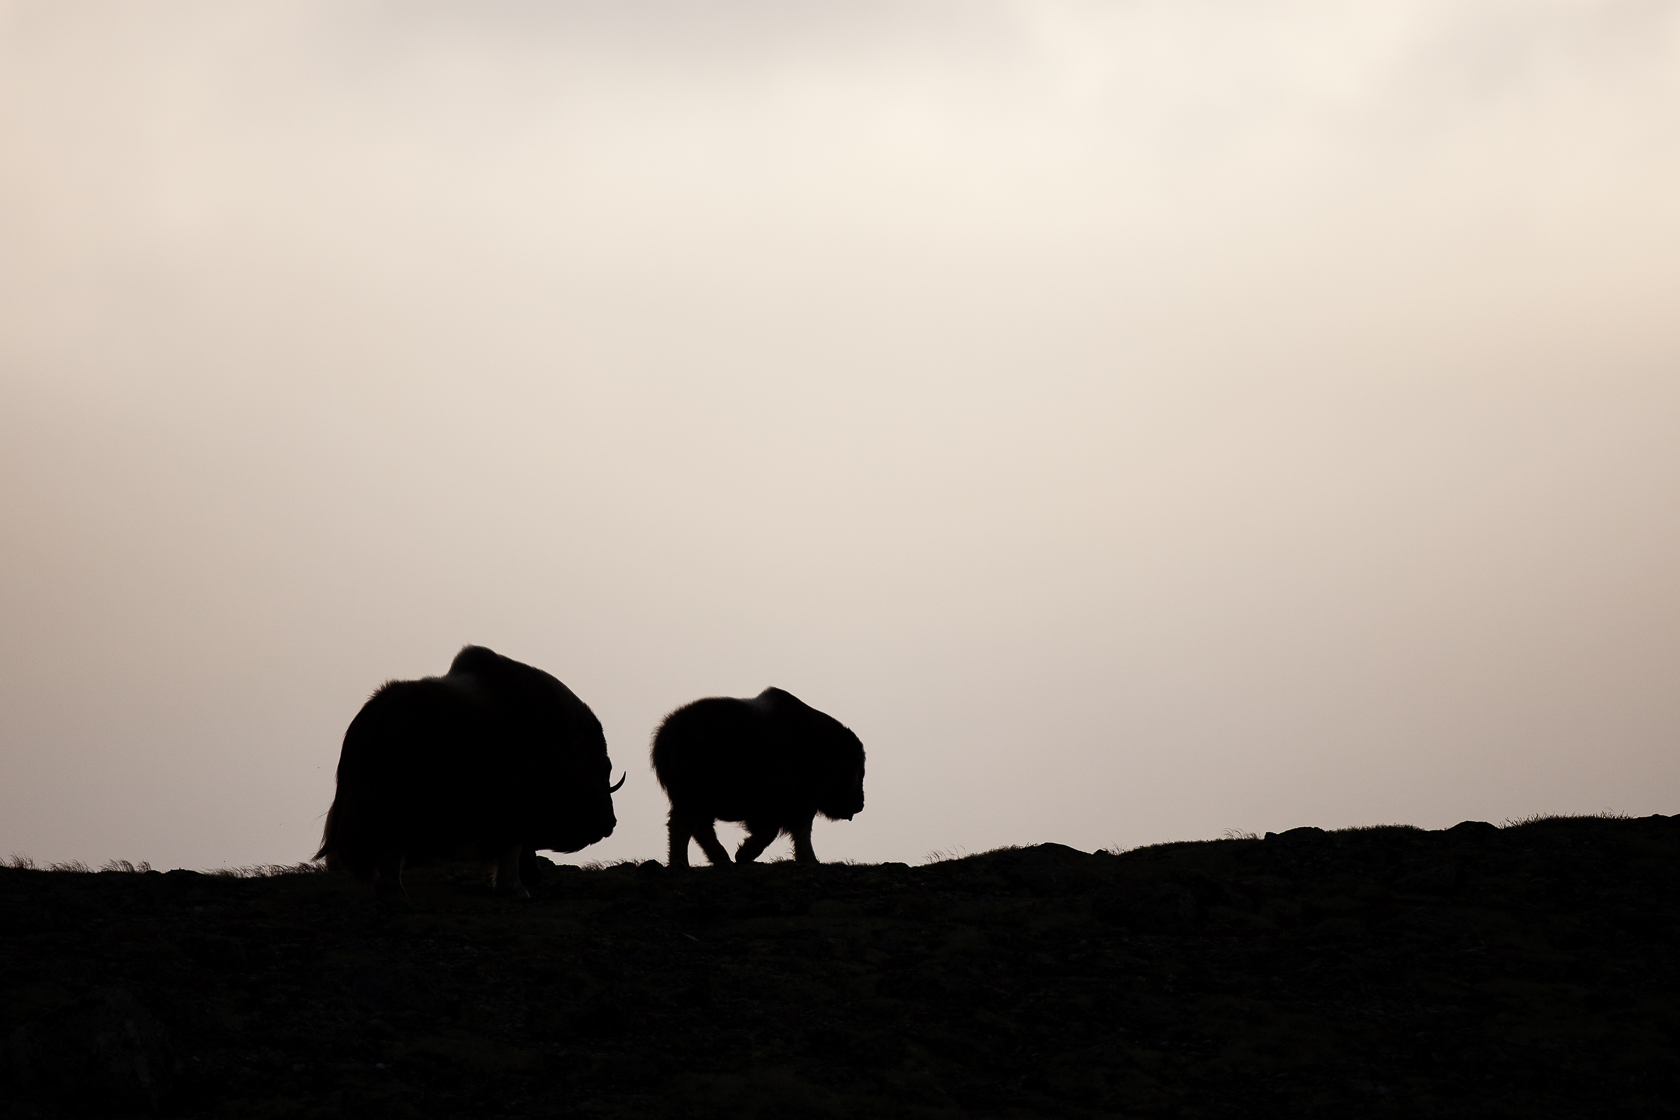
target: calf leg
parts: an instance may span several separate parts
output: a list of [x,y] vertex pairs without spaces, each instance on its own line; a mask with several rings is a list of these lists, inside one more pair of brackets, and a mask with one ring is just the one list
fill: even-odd
[[748,822],[749,834],[738,847],[735,858],[737,863],[749,863],[757,859],[778,835],[780,830],[777,825],[758,822]]
[[668,822],[669,836],[668,867],[673,870],[687,869],[689,866],[688,851],[689,842],[692,836],[692,831],[688,824],[673,809]]
[[796,863],[819,863],[812,846],[811,835],[814,813],[791,825],[788,830],[793,840]]
[[693,835],[710,861],[714,866],[731,866],[732,860],[717,838],[713,819],[708,819],[702,822],[694,822]]

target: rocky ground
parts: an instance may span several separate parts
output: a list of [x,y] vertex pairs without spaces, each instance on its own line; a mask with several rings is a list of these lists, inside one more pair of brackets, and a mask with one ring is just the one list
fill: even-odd
[[551,867],[532,901],[493,896],[467,868],[411,873],[411,904],[392,908],[341,877],[303,872],[260,877],[0,868],[0,1026],[10,1116],[816,1117],[827,1116],[1589,1117],[1673,1115],[1680,1086],[1680,817],[1552,818],[1501,828],[1471,822],[1439,832],[1389,827],[1162,845],[1115,855],[1041,844],[916,867],[776,864],[670,874],[654,863],[591,870]]

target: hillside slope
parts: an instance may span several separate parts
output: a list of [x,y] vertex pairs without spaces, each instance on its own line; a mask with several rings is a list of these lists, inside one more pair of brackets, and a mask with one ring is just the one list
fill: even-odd
[[465,868],[412,873],[410,906],[382,907],[363,886],[318,872],[260,878],[0,869],[0,1026],[10,1115],[353,1116],[731,1117],[882,1116],[1650,1116],[1672,1109],[1680,1083],[1680,817],[1548,819],[1501,829],[1471,822],[1439,833],[1392,827],[1163,845],[1110,856],[1045,844],[916,867],[776,864],[671,875],[656,864],[589,870],[553,867],[531,902],[492,897]]

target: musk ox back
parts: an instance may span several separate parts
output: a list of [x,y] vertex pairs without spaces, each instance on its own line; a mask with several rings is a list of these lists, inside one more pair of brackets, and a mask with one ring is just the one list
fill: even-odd
[[792,836],[797,861],[817,862],[811,843],[811,825],[818,812],[830,819],[850,819],[863,808],[864,749],[858,737],[835,719],[808,706],[784,690],[770,687],[754,699],[712,698],[698,700],[669,714],[655,734],[652,748],[652,765],[671,802],[669,864],[673,869],[688,867],[688,841],[695,838],[713,865],[731,863],[715,834],[715,820],[743,822],[750,832],[735,856],[740,863],[755,860],[781,831]]
[[520,891],[522,878],[535,882],[537,848],[573,852],[609,835],[615,827],[609,761],[602,727],[588,706],[551,675],[481,647],[467,646],[456,656],[446,676],[387,683],[368,700],[346,731],[337,772],[337,788],[317,857],[364,880],[379,874],[381,890],[400,890],[403,865],[459,858],[497,864],[496,885]]

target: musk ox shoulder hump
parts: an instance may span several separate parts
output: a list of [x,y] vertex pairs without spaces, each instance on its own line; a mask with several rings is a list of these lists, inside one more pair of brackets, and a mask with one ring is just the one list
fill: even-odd
[[488,648],[469,644],[463,647],[452,661],[448,671],[449,676],[494,671],[506,659]]
[[812,710],[805,703],[784,689],[772,686],[765,689],[758,696],[743,702],[768,712],[795,712]]

